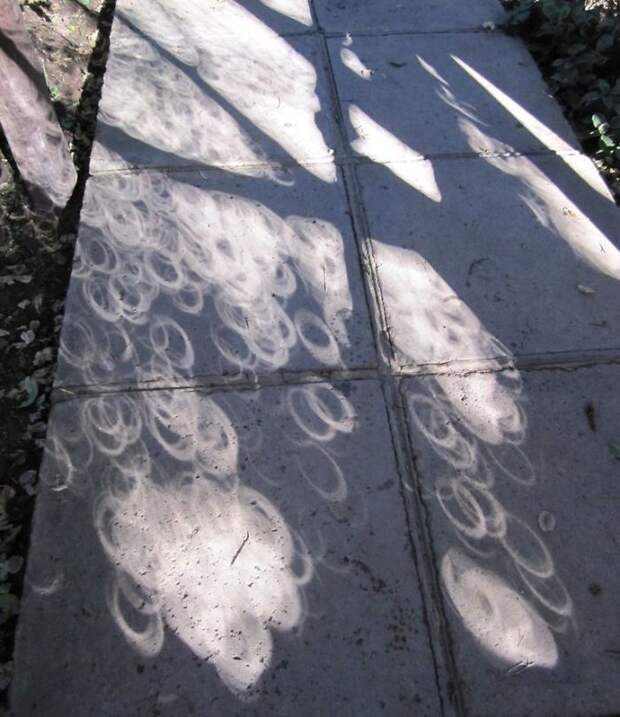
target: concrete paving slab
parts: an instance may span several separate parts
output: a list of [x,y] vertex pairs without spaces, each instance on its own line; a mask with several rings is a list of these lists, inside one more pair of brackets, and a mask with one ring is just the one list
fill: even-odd
[[17,651],[17,675],[13,693],[15,715],[58,717],[78,713],[81,717],[223,715],[412,714],[439,715],[433,665],[381,389],[375,381],[299,385],[246,392],[204,393],[177,390],[108,395],[57,404],[48,433],[45,486],[39,495]]
[[161,174],[149,172],[99,176],[90,180],[82,214],[76,257],[66,304],[56,385],[96,385],[100,383],[145,382],[202,376],[269,373],[285,371],[375,366],[373,339],[343,185],[326,185],[299,169],[280,173],[277,181],[256,181],[219,172]]
[[[241,6],[247,13],[252,15],[277,33],[286,35],[311,32],[316,30],[312,15],[311,0],[258,0],[231,0],[228,4]],[[222,0],[212,0],[202,5],[211,6],[221,13],[222,5]],[[165,3],[166,7],[170,8],[170,3]]]
[[377,161],[400,160],[406,155],[427,155],[487,152],[487,147],[470,128],[478,128],[505,145],[504,151],[528,152],[545,150],[564,151],[576,150],[578,145],[556,102],[551,98],[536,66],[524,45],[518,40],[499,34],[460,33],[456,34],[365,36],[330,39],[329,46],[342,110],[345,117],[348,137],[356,153]]
[[465,3],[454,3],[449,0],[403,0],[387,3],[383,0],[313,0],[321,27],[328,32],[400,32],[404,31],[427,32],[480,29],[484,22],[500,23],[506,17],[498,0],[475,0]]
[[434,552],[448,613],[455,662],[462,681],[469,715],[615,715],[620,709],[620,696],[616,680],[620,639],[617,604],[620,581],[618,570],[620,470],[616,449],[620,414],[617,398],[620,367],[609,365],[573,370],[471,375],[459,378],[462,397],[455,401],[441,380],[430,378],[409,379],[403,384],[419,481],[427,508]]
[[532,157],[499,157],[455,159],[361,166],[357,169],[370,228],[386,314],[398,362],[405,366],[510,356],[620,348],[620,264],[618,212],[593,164],[587,158],[572,158],[572,167],[555,155]]
[[170,167],[204,165],[226,166],[237,173],[263,177],[270,169],[255,166],[269,161],[310,163],[308,170],[327,182],[335,181],[334,155],[337,132],[325,74],[325,58],[317,37],[282,37],[237,3],[217,3],[216,7],[188,3],[163,5],[153,2],[120,4],[114,21],[91,166],[93,172],[132,167]]
[[184,0],[117,0],[116,14],[145,32],[154,36],[164,45],[187,52],[192,45],[203,43],[205,38],[237,37],[240,41],[242,51],[247,33],[254,33],[256,41],[260,41],[265,31],[264,26],[278,34],[297,34],[317,31],[312,19],[311,0],[202,0],[198,2],[188,2]]

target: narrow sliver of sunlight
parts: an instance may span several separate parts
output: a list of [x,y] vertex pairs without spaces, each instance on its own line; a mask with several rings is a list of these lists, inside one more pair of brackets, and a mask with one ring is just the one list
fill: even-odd
[[609,201],[614,202],[592,163],[581,155],[555,132],[540,121],[518,103],[510,97],[459,57],[450,55],[454,62],[460,67],[485,90],[508,112],[535,137],[551,151],[557,153],[566,164],[585,182],[596,192]]
[[[540,223],[568,244],[577,256],[599,271],[616,280],[620,280],[620,251],[579,207],[529,158],[523,155],[503,156],[500,151],[503,146],[492,137],[484,133],[469,120],[461,118],[459,124],[471,147],[479,148],[484,147],[488,153],[484,158],[486,162],[507,175],[515,177],[523,183],[523,189],[520,198]],[[594,172],[594,165],[587,160]]]
[[442,198],[435,176],[431,162],[424,160],[424,156],[409,147],[387,130],[372,119],[360,108],[353,103],[349,107],[349,119],[358,136],[351,144],[354,150],[375,162],[383,164],[399,178],[413,188],[435,202],[440,202]]

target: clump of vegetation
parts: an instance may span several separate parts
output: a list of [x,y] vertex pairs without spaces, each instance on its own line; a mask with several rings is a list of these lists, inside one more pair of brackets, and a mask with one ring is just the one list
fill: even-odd
[[615,0],[584,5],[584,0],[504,0],[509,12],[506,31],[523,36],[539,65],[552,91],[563,106],[586,152],[594,157],[616,196],[620,201],[620,18],[618,14],[620,3]]

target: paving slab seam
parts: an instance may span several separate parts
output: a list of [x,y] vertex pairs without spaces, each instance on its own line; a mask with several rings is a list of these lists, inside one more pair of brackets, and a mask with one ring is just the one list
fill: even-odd
[[344,191],[349,210],[352,229],[357,249],[363,286],[371,322],[378,362],[378,374],[387,374],[392,366],[392,342],[389,336],[389,326],[373,254],[372,243],[365,238],[370,236],[359,189],[357,179],[351,165],[352,155],[345,129],[345,119],[339,99],[336,80],[325,35],[321,33],[321,49],[326,70],[328,89],[337,127],[340,143],[344,150],[343,158],[347,160],[340,165],[342,171]]
[[200,376],[172,381],[163,379],[147,382],[102,383],[94,385],[71,385],[54,387],[52,394],[52,403],[59,403],[79,397],[88,397],[127,393],[138,393],[158,391],[185,390],[197,390],[210,392],[256,390],[273,387],[298,386],[326,382],[335,383],[349,381],[377,380],[379,376],[376,368],[361,368],[357,369],[314,371],[290,371],[271,374],[258,374],[254,377],[242,376]]
[[[501,355],[480,359],[453,359],[439,363],[414,365],[410,364],[403,364],[397,369],[396,374],[403,377],[412,376],[439,375],[447,374],[465,376],[478,373],[499,373],[512,370],[533,370],[541,368],[563,368],[567,370],[577,367],[595,365],[611,365],[620,363],[620,350],[610,349],[597,349],[585,351],[549,352],[538,354],[515,355],[511,356]],[[505,365],[497,365],[497,361],[503,361]]]
[[[437,692],[439,697],[442,715],[449,715],[453,710],[456,715],[465,715],[464,702],[459,691],[453,688],[458,682],[458,674],[443,604],[440,598],[441,590],[435,568],[435,555],[429,543],[433,560],[429,561],[427,551],[427,516],[421,512],[427,509],[418,495],[412,498],[414,490],[408,477],[415,476],[414,457],[409,447],[409,438],[406,431],[406,417],[401,408],[401,399],[398,381],[393,379],[382,382],[388,426],[399,477],[399,489],[404,508],[412,559],[415,566],[423,609],[422,615],[429,637],[429,643],[435,666],[434,673]],[[446,701],[452,709],[447,708]]]
[[499,28],[493,31],[481,27],[427,30],[421,29],[392,30],[378,31],[369,30],[355,31],[323,31],[323,34],[326,39],[338,39],[350,37],[367,38],[373,38],[409,36],[443,35],[448,34],[454,35],[467,34],[482,34],[486,35],[494,33],[499,34],[506,34]]
[[404,446],[403,453],[406,459],[408,468],[407,474],[413,479],[404,486],[405,493],[414,497],[405,504],[412,504],[417,528],[415,533],[426,554],[425,569],[424,574],[427,581],[426,590],[429,594],[430,605],[434,607],[430,614],[436,622],[433,626],[435,632],[439,632],[447,666],[447,672],[450,680],[446,686],[450,702],[458,717],[466,715],[465,700],[460,687],[461,682],[456,662],[453,638],[450,631],[446,605],[438,571],[439,560],[434,547],[428,507],[422,497],[421,482],[418,478],[416,453],[411,440],[413,427],[410,423],[409,417],[399,379],[392,382],[395,393],[395,405]]
[[300,162],[293,160],[284,160],[249,163],[242,162],[201,164],[136,166],[95,170],[90,173],[91,177],[154,172],[172,174],[198,172],[203,173],[225,171],[233,169],[278,168],[291,169],[313,167],[335,164],[339,168],[373,165],[379,166],[406,165],[413,165],[430,160],[451,160],[526,157],[585,157],[583,153],[576,149],[562,150],[545,149],[543,150],[533,150],[497,152],[433,152],[420,155],[414,159],[388,159],[380,161],[361,156],[340,156],[336,153],[332,159],[311,160]]
[[[434,663],[434,672],[442,713],[446,715],[446,702],[454,706],[458,715],[464,714],[462,697],[458,688],[458,675],[447,635],[441,627],[446,621],[443,602],[436,602],[436,578],[432,552],[424,535],[412,531],[411,520],[411,507],[417,517],[419,499],[407,500],[407,487],[404,479],[411,472],[411,459],[407,443],[395,438],[402,435],[406,427],[405,418],[400,402],[393,399],[399,394],[395,376],[396,362],[384,298],[382,293],[369,225],[362,199],[360,188],[352,160],[343,166],[343,174],[353,227],[354,236],[359,249],[363,265],[362,280],[370,298],[374,297],[375,310],[370,312],[379,363],[378,374],[381,380],[390,433],[399,476],[401,493],[408,524],[408,536],[412,546],[412,558],[417,569],[421,595]],[[327,69],[328,83],[341,141],[346,157],[351,159],[352,155],[345,129],[344,115],[326,38],[324,34],[322,45]],[[428,608],[438,604],[441,615],[434,621]],[[440,660],[438,650],[445,656]]]
[[[55,387],[52,392],[52,404],[83,397],[93,397],[113,394],[176,390],[197,390],[210,392],[234,390],[257,390],[270,387],[304,385],[325,382],[335,383],[347,381],[383,380],[387,377],[377,368],[364,367],[348,369],[327,369],[319,371],[294,371],[237,376],[200,375],[185,379],[170,380],[157,380],[141,383],[78,384]],[[504,366],[494,366],[484,365],[505,357],[476,360],[451,361],[437,365],[402,366],[395,368],[391,374],[394,379],[443,375],[458,375],[464,377],[479,374],[498,374],[515,370],[524,371],[555,370],[571,371],[595,366],[620,365],[620,350],[607,357],[604,352],[568,353],[558,361],[554,354],[535,355],[524,357],[516,357]]]
[[343,162],[325,158],[326,159],[309,160],[300,162],[286,159],[270,161],[252,162],[235,162],[223,163],[213,162],[208,165],[204,164],[160,165],[136,166],[95,170],[89,176],[104,176],[153,172],[160,172],[169,174],[198,172],[203,173],[216,172],[224,170],[252,169],[261,168],[289,168],[294,169],[336,164],[338,166],[345,164]]

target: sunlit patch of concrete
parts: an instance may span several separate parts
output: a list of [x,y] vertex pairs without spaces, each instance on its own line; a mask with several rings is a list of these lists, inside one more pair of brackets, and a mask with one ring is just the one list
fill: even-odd
[[440,202],[442,197],[434,175],[432,163],[423,161],[424,157],[409,147],[371,118],[362,110],[352,103],[349,107],[349,117],[352,125],[358,137],[351,142],[352,149],[378,163],[384,164],[388,169],[414,189],[420,192],[433,201]]
[[[380,272],[382,291],[388,308],[392,338],[397,348],[411,364],[439,364],[449,360],[454,353],[463,359],[484,356],[495,357],[489,367],[506,367],[511,361],[510,352],[486,330],[478,318],[424,258],[412,250],[404,250],[375,241],[375,251]],[[473,433],[486,442],[498,445],[507,440],[514,440],[523,435],[525,416],[517,400],[520,389],[518,375],[481,372],[472,377],[465,377],[456,372],[438,374],[436,378],[454,409]],[[475,403],[464,399],[472,390],[477,399]]]
[[[151,2],[148,7],[141,3],[121,2],[116,10],[180,60],[196,65],[200,77],[256,126],[277,143],[298,162],[306,160],[323,160],[305,165],[307,170],[326,182],[334,183],[337,175],[333,155],[315,121],[315,116],[322,108],[316,91],[317,74],[312,64],[286,40],[233,0],[223,0],[217,3],[188,3],[183,0],[160,3],[158,11],[168,16],[162,27],[153,22]],[[178,32],[183,32],[185,46],[179,47]],[[175,29],[169,38],[166,28],[171,26]]]
[[538,614],[530,603],[498,576],[475,562],[459,550],[452,548],[444,556],[441,563],[441,577],[444,588],[454,608],[459,615],[465,627],[483,649],[510,669],[516,671],[532,667],[551,669],[557,665],[559,655],[554,636],[547,624]]
[[266,6],[308,27],[312,25],[312,17],[309,0],[259,0]]
[[606,199],[614,202],[591,161],[584,158],[575,152],[574,148],[507,94],[458,56],[451,55],[454,62],[460,67],[485,90],[509,113],[538,140],[550,150],[559,154],[562,160],[593,190]]
[[[122,129],[126,134],[158,149],[193,162],[222,166],[235,173],[248,176],[276,178],[277,170],[265,164],[267,158],[264,152],[221,105],[208,95],[181,69],[177,67],[152,43],[121,22],[117,22],[114,31],[113,47],[107,63],[105,88],[100,105],[100,123]],[[103,170],[114,161],[114,166],[132,166],[131,158],[113,157],[97,142],[94,148],[94,165]],[[186,51],[179,38],[178,45]],[[193,59],[180,53],[185,60]],[[99,127],[100,136],[105,127]]]
[[241,196],[201,188],[180,182],[165,174],[148,173],[100,178],[97,192],[89,194],[82,211],[83,226],[74,267],[72,289],[81,299],[69,301],[61,342],[60,359],[81,384],[99,380],[113,371],[120,375],[125,368],[144,381],[167,375],[189,375],[197,369],[194,338],[196,317],[202,317],[203,329],[222,361],[242,371],[275,370],[289,364],[291,352],[299,345],[319,364],[337,367],[343,365],[342,352],[350,344],[346,325],[353,310],[342,236],[335,226],[311,217],[280,217],[264,205]]
[[[539,222],[552,231],[569,245],[577,256],[599,271],[615,279],[620,279],[620,251],[610,239],[606,237],[588,216],[553,182],[528,157],[520,155],[502,157],[505,147],[479,129],[469,121],[464,119],[459,122],[461,129],[472,146],[485,147],[488,153],[484,160],[505,174],[518,178],[523,183],[523,192],[520,196],[530,209]],[[591,181],[604,194],[602,180],[590,159],[581,155],[571,158],[571,165],[574,170],[579,166],[583,171],[582,178],[596,174]]]
[[348,46],[344,46],[340,52],[340,59],[344,65],[359,77],[366,80],[370,80],[372,78],[373,72],[370,68],[366,67],[357,54]]
[[[209,477],[187,473],[161,486],[145,476],[123,493],[110,491],[100,496],[95,508],[95,524],[103,546],[118,573],[108,598],[111,613],[128,641],[144,656],[158,655],[164,643],[164,623],[199,657],[213,664],[223,682],[240,696],[256,683],[270,664],[273,650],[271,630],[286,631],[300,624],[304,605],[298,588],[311,578],[312,568],[308,559],[305,573],[295,574],[292,567],[298,548],[283,518],[269,501],[258,492],[242,486],[229,487]],[[131,608],[139,612],[147,624],[138,632],[131,625]]]

